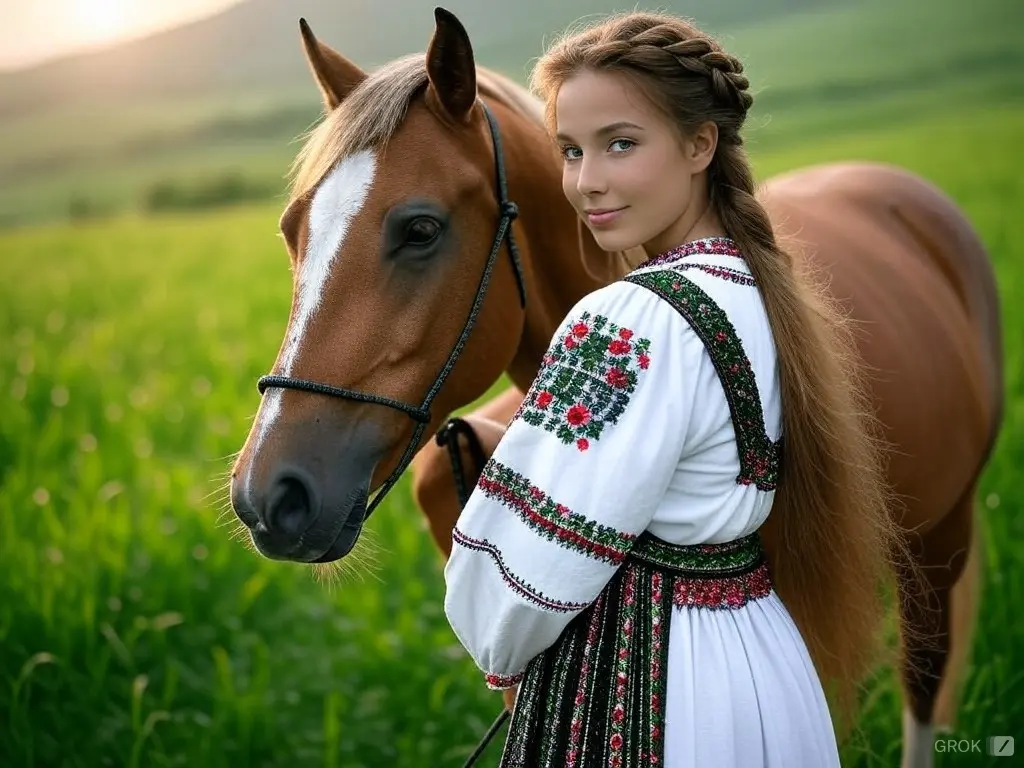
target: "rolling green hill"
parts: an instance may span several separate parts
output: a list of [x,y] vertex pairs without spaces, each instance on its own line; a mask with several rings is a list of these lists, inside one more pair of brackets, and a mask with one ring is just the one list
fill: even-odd
[[[0,118],[0,225],[67,217],[88,217],[156,205],[161,200],[195,201],[270,198],[283,189],[283,175],[296,150],[293,140],[317,119],[320,105],[301,53],[295,18],[305,12],[320,37],[365,66],[425,47],[432,29],[431,5],[412,2],[349,6],[323,0],[286,4],[262,0],[249,0],[217,17],[106,52],[59,62],[0,80],[0,105],[22,104]],[[756,95],[749,136],[753,143],[770,147],[799,134],[797,127],[810,121],[818,130],[840,125],[865,106],[882,122],[1018,99],[1024,94],[1024,48],[1018,42],[1024,23],[1024,4],[1006,0],[933,0],[866,0],[849,5],[823,0],[772,0],[760,2],[669,2],[720,34],[725,45],[746,60]],[[619,6],[575,0],[549,7],[534,0],[507,11],[497,3],[462,0],[450,4],[465,20],[481,62],[524,80],[531,60],[543,50],[543,41],[575,18]]]
[[[450,0],[440,3],[417,0],[288,0],[246,0],[214,16],[102,51],[77,55],[13,74],[0,75],[0,116],[49,109],[56,105],[108,103],[181,96],[223,97],[234,92],[259,93],[304,86],[308,73],[297,42],[297,19],[304,15],[319,34],[331,40],[352,59],[366,67],[425,46],[432,26],[433,8],[438,3],[457,14],[470,31],[480,54],[491,64],[519,68],[524,58],[540,52],[543,38],[584,16],[622,9],[623,5],[613,0],[518,0],[504,3],[493,0]],[[672,0],[659,6],[693,16],[713,29],[784,18],[801,10],[841,5],[838,0]]]

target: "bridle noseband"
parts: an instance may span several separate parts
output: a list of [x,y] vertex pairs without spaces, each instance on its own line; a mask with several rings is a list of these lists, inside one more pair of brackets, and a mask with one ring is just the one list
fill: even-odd
[[386,397],[312,381],[285,376],[267,375],[258,379],[258,390],[262,394],[269,388],[294,389],[344,399],[384,405],[406,413],[417,423],[414,432],[399,463],[367,506],[363,521],[367,519],[395,484],[412,459],[426,427],[431,421],[430,407],[461,354],[481,307],[491,275],[503,242],[507,239],[509,252],[517,282],[522,308],[526,307],[525,282],[521,264],[510,224],[518,217],[518,207],[508,197],[505,169],[499,129],[490,109],[481,101],[480,103],[489,125],[495,156],[496,183],[500,216],[491,250],[485,265],[470,312],[460,335],[442,368],[420,405],[415,406]]

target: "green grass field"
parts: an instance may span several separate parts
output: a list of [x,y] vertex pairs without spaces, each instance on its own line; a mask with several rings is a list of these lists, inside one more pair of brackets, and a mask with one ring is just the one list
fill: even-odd
[[[275,232],[278,208],[271,205],[223,213],[13,232],[0,239],[0,404],[0,766],[459,766],[501,706],[459,648],[442,615],[442,566],[403,483],[373,518],[361,567],[329,589],[301,567],[264,561],[231,536],[230,516],[219,519],[229,455],[239,448],[258,403],[255,380],[272,363],[291,297],[287,259]],[[1023,519],[1014,514],[1024,497],[1014,473],[1024,453],[1024,325],[1015,306],[1024,299],[1024,230],[1017,214],[1024,201],[1020,151],[1013,142],[1024,128],[1024,109],[996,109],[830,136],[755,156],[761,175],[828,159],[861,157],[899,162],[940,184],[964,207],[993,253],[1003,294],[1009,395],[1003,438],[978,496],[985,515],[988,565],[984,606],[958,736],[1012,735],[1024,720],[1024,621],[1014,613],[1024,586]],[[893,676],[884,668],[866,693],[862,728],[846,750],[847,766],[890,766],[898,764],[899,714]],[[984,765],[985,757],[938,755],[938,766]],[[494,747],[483,764],[494,765],[499,750]]]

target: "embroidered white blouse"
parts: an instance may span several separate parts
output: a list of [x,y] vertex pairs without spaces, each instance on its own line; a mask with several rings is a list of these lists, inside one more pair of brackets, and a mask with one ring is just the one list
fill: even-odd
[[[555,642],[568,623],[597,597],[623,561],[637,536],[646,530],[671,543],[688,544],[731,541],[756,530],[768,514],[775,491],[736,481],[741,471],[740,453],[724,388],[703,341],[683,316],[649,289],[622,280],[582,298],[556,330],[537,377],[483,473],[453,531],[453,549],[444,571],[446,585],[445,612],[454,632],[495,689],[516,685],[529,661]],[[743,259],[732,255],[696,253],[641,268],[633,274],[671,270],[703,289],[725,312],[750,359],[768,437],[775,441],[781,433],[781,409],[775,350],[762,303]]]

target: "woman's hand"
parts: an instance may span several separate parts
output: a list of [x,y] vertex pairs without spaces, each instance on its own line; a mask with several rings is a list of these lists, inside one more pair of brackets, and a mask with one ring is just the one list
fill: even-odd
[[518,685],[511,688],[503,690],[503,697],[506,709],[511,713],[513,710],[518,690]]

